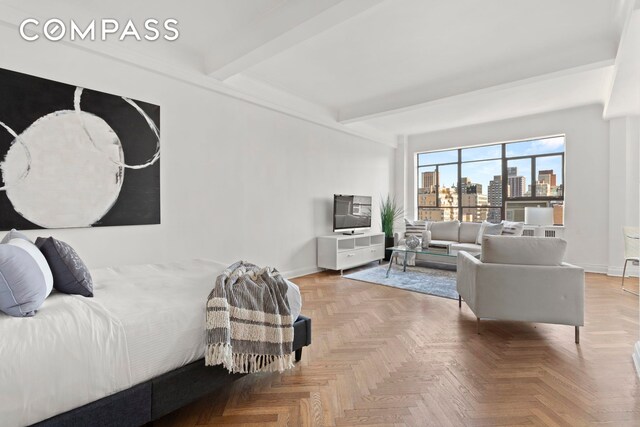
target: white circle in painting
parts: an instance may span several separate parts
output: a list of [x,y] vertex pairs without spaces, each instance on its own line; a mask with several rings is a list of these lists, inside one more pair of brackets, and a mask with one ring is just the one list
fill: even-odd
[[102,119],[90,113],[62,110],[40,117],[19,136],[31,154],[31,159],[28,174],[24,176],[28,161],[24,150],[17,144],[12,145],[0,167],[7,188],[6,193],[15,210],[26,219],[44,228],[90,227],[108,212],[118,198],[124,177],[124,168],[114,163],[111,159],[124,160],[121,142],[111,127]]

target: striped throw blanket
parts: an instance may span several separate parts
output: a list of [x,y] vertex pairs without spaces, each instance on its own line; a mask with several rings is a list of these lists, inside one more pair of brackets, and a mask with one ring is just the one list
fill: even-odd
[[208,296],[206,318],[206,339],[205,362],[207,366],[222,365],[232,373],[245,373],[283,371],[294,367],[294,360],[292,352],[293,336],[293,323],[286,294],[288,286],[278,271],[268,267],[260,268],[253,264],[239,261],[226,269],[216,280],[215,286]]

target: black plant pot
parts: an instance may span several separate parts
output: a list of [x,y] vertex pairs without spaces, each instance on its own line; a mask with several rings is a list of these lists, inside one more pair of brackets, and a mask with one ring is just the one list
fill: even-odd
[[387,237],[385,236],[385,255],[384,259],[385,261],[389,261],[391,257],[392,251],[386,248],[393,247],[394,245],[394,237]]

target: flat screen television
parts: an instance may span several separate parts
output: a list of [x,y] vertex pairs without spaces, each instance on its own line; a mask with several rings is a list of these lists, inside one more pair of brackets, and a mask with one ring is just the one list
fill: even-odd
[[371,228],[372,201],[372,197],[368,196],[346,195],[336,195],[334,197],[333,226],[334,231],[345,231],[350,230],[353,232],[358,229]]

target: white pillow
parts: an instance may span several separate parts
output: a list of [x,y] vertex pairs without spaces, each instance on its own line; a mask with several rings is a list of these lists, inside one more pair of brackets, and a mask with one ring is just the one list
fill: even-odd
[[502,221],[503,226],[502,235],[506,235],[516,237],[522,236],[524,227],[524,223],[520,222]]
[[11,239],[7,244],[18,247],[24,250],[35,260],[45,279],[46,291],[47,298],[53,289],[53,278],[51,270],[44,256],[38,248],[32,242],[19,237]]
[[503,223],[498,224],[494,224],[486,221],[483,221],[478,232],[478,235],[476,239],[476,244],[482,244],[482,240],[483,236],[488,235],[501,235],[503,228]]

